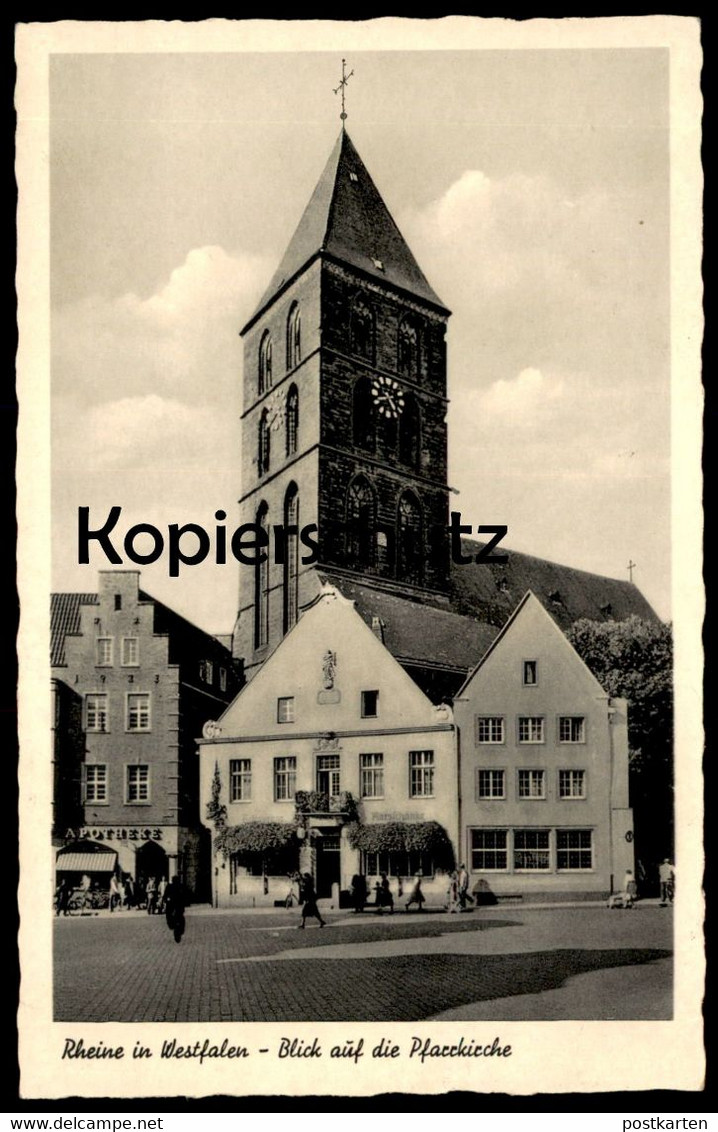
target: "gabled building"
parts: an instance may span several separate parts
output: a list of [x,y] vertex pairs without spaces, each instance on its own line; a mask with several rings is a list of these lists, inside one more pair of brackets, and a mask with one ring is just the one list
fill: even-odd
[[627,706],[625,700],[609,698],[536,596],[527,593],[453,701],[459,748],[461,849],[472,878],[497,895],[596,895],[619,889],[626,869],[633,869],[633,821],[628,799]]
[[200,747],[202,817],[216,840],[215,901],[218,905],[269,904],[287,897],[289,872],[312,872],[319,896],[332,896],[349,887],[353,873],[364,872],[372,886],[383,871],[391,875],[395,897],[402,882],[422,869],[427,897],[443,899],[458,837],[456,749],[451,708],[433,705],[336,587],[326,587],[217,722],[208,724]]
[[74,883],[85,873],[105,886],[115,869],[139,879],[180,874],[193,898],[207,897],[209,885],[209,848],[199,820],[199,774],[196,738],[207,718],[221,713],[241,685],[230,651],[220,642],[139,589],[139,571],[100,571],[98,593],[53,593],[51,606],[52,684],[55,708],[54,755],[54,844],[57,849],[56,872]]
[[[531,587],[566,629],[580,616],[603,620],[656,616],[635,586],[509,551],[509,563],[457,565],[451,561],[448,533],[449,516],[446,329],[450,314],[416,261],[347,133],[343,128],[282,260],[252,316],[244,327],[244,387],[240,522],[261,524],[272,537],[270,554],[253,569],[242,567],[233,648],[251,679],[297,619],[301,608],[311,604],[327,581],[351,598],[365,621],[382,634],[388,648],[435,703],[454,694],[526,590]],[[299,531],[316,523],[318,554],[313,563]],[[287,535],[277,543],[276,527],[283,526]],[[487,521],[487,516],[465,516],[464,520]],[[479,548],[467,542],[465,553]]]

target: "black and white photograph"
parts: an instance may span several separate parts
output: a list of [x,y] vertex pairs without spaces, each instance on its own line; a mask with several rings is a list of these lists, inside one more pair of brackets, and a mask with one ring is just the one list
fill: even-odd
[[[258,21],[28,25],[19,30],[20,348],[21,806],[21,905],[32,883],[32,938],[25,935],[20,1030],[27,1095],[135,1096],[277,1091],[370,1093],[381,1089],[547,1091],[699,1087],[702,1073],[700,407],[699,35],[695,21],[675,17],[570,21],[374,20],[356,24]],[[653,1041],[678,1043],[666,1081],[659,1080]]]

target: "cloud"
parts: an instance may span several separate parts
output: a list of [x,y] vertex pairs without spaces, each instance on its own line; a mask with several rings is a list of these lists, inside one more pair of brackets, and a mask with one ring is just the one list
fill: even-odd
[[480,407],[485,418],[512,426],[525,427],[535,427],[542,419],[554,413],[555,403],[561,399],[564,388],[564,382],[556,377],[547,377],[537,368],[529,367],[524,369],[512,380],[499,379],[484,392],[479,395]]
[[153,394],[125,398],[92,407],[76,421],[66,423],[65,438],[70,441],[82,438],[83,461],[88,468],[101,469],[144,466],[154,468],[160,465],[190,465],[205,461],[209,454],[216,460],[218,455],[217,447],[225,449],[226,426],[221,413],[207,406],[187,404]]
[[60,308],[53,314],[53,394],[71,395],[89,404],[154,393],[190,401],[226,403],[227,397],[240,395],[242,345],[237,333],[271,274],[272,266],[263,256],[230,256],[221,247],[194,248],[157,293],[144,300],[132,292],[116,298],[96,296]]

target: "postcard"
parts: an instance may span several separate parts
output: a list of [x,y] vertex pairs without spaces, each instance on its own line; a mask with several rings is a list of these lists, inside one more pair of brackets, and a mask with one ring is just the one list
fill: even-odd
[[19,424],[21,1095],[26,1099],[473,1092],[515,1094],[702,1088],[703,1074],[701,411],[700,24],[686,17],[511,21],[468,17],[339,21],[78,22],[18,25]]

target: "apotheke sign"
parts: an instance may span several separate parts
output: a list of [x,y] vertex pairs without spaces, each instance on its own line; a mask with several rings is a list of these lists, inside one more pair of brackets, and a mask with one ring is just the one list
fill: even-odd
[[88,827],[82,827],[78,829],[68,829],[65,836],[66,841],[88,839],[96,841],[150,841],[161,841],[163,836],[161,828],[119,827],[96,828]]

